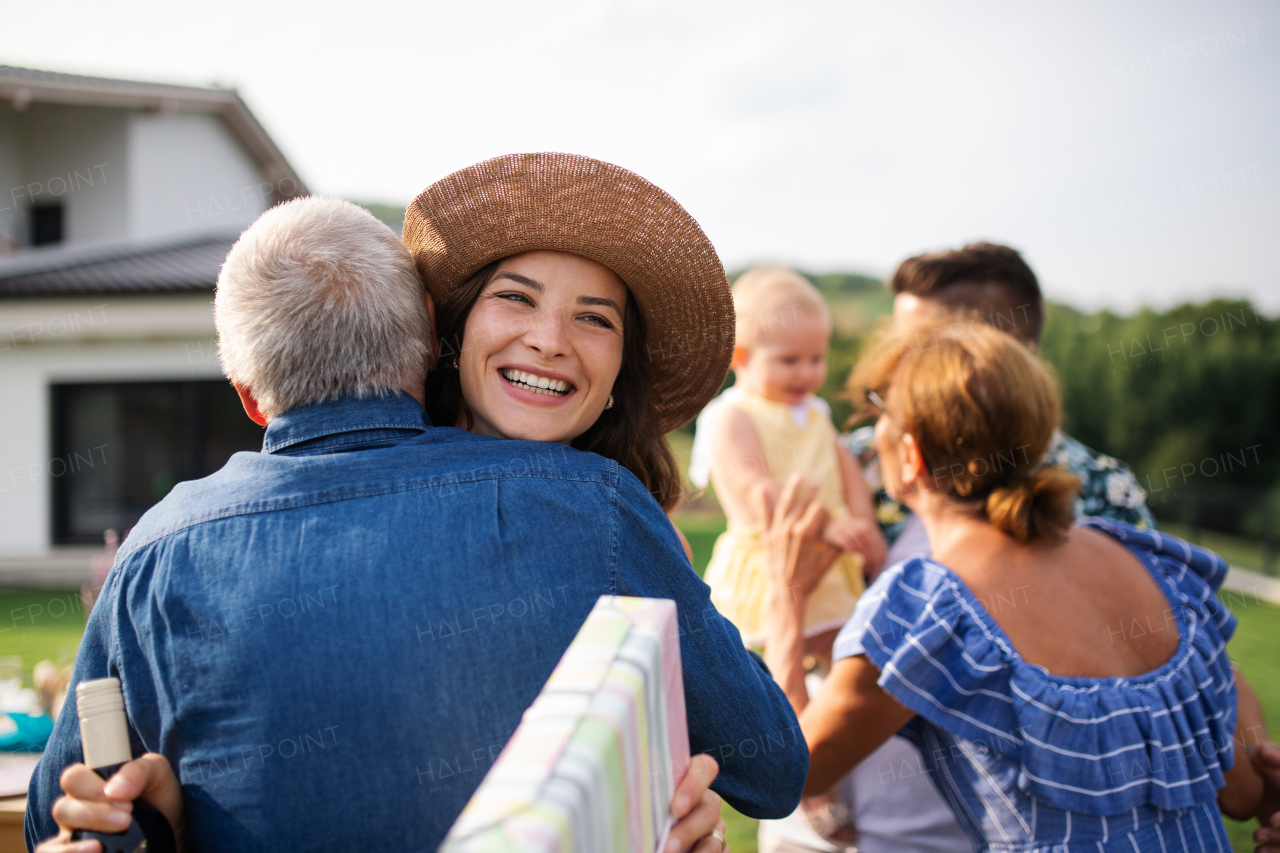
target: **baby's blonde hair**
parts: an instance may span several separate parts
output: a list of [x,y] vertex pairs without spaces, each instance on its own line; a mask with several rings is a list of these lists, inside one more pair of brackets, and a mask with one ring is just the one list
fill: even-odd
[[830,322],[830,316],[826,303],[817,289],[804,277],[792,270],[778,266],[756,266],[739,275],[732,288],[733,299],[736,316],[736,342],[739,346],[750,347],[769,331],[782,329],[803,314]]

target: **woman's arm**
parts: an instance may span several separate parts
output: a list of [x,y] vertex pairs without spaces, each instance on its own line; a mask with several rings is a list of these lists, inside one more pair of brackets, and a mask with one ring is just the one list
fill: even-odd
[[671,525],[652,496],[630,472],[621,471],[611,528],[615,544],[614,594],[674,599],[680,622],[679,648],[684,674],[685,696],[691,752],[714,755],[721,767],[713,788],[734,808],[750,817],[776,819],[791,813],[799,801],[808,767],[808,756],[793,709],[761,663],[747,653],[738,632],[710,602],[710,590],[692,571]]
[[[1224,775],[1226,782],[1218,797],[1221,810],[1229,816],[1242,821],[1255,816],[1259,821],[1264,838],[1254,837],[1259,843],[1280,842],[1280,834],[1272,831],[1280,827],[1276,819],[1280,812],[1280,749],[1270,739],[1262,706],[1254,690],[1239,668],[1233,664],[1237,684],[1238,708],[1234,748],[1235,766]],[[1265,846],[1265,850],[1280,849],[1280,846]]]
[[826,511],[814,497],[817,486],[805,486],[798,474],[793,474],[783,487],[776,503],[766,489],[758,487],[749,494],[756,517],[769,520],[762,537],[766,580],[764,623],[766,664],[798,715],[808,703],[803,664],[803,615],[805,600],[839,553],[816,540],[826,521]]
[[1262,780],[1263,790],[1255,815],[1261,826],[1253,833],[1253,840],[1258,844],[1257,853],[1280,853],[1280,746],[1272,741],[1267,730],[1261,704],[1252,687],[1237,668],[1236,673],[1239,698],[1239,718],[1238,729],[1244,736],[1244,746],[1251,764]]
[[818,695],[810,702],[804,685],[802,623],[803,602],[832,560],[812,538],[821,525],[820,505],[813,501],[813,488],[802,490],[798,476],[793,476],[784,486],[776,506],[767,511],[761,495],[755,496],[761,515],[772,520],[763,538],[767,581],[765,621],[767,663],[795,709],[810,752],[810,766],[805,788],[806,796],[823,793],[911,719],[915,713],[900,704],[876,684],[880,671],[862,655],[837,661]]
[[1264,781],[1264,792],[1257,814],[1261,827],[1254,832],[1253,839],[1258,844],[1257,853],[1280,853],[1280,746],[1267,739],[1249,753],[1253,765]]
[[810,751],[810,769],[805,788],[805,796],[824,792],[830,788],[915,716],[915,712],[902,705],[877,684],[880,670],[862,654],[836,661],[821,689],[800,715],[800,724]]
[[1233,819],[1244,821],[1256,816],[1263,797],[1264,781],[1250,761],[1249,752],[1266,737],[1266,729],[1260,704],[1251,687],[1240,672],[1235,670],[1238,697],[1237,724],[1234,735],[1234,766],[1224,773],[1224,786],[1219,790],[1218,799],[1220,810]]
[[764,655],[767,664],[775,680],[782,689],[798,716],[808,705],[808,696],[804,678],[803,654],[804,644],[802,619],[804,600],[791,585],[771,585],[766,594],[764,621],[766,640]]

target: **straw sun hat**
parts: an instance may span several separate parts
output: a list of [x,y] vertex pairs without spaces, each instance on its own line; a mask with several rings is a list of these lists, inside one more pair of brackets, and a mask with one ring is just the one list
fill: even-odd
[[429,186],[407,207],[402,237],[435,301],[441,306],[478,270],[498,259],[533,250],[556,250],[572,253],[606,265],[626,283],[644,317],[653,395],[661,428],[666,432],[691,420],[720,389],[730,364],[734,340],[734,309],[724,269],[711,243],[693,218],[669,195],[632,171],[588,157],[559,153],[535,153],[501,156],[458,171]]

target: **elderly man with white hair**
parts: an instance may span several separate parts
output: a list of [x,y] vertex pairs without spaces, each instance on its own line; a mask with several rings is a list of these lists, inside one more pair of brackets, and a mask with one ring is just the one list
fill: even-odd
[[[782,816],[795,807],[807,772],[807,751],[786,698],[711,605],[666,515],[634,476],[611,460],[556,444],[492,439],[424,421],[422,388],[434,353],[433,306],[408,251],[368,213],[346,202],[309,198],[274,207],[242,235],[223,267],[214,304],[224,366],[250,417],[267,427],[261,453],[241,453],[205,480],[180,484],[142,519],[123,545],[87,626],[67,703],[32,781],[26,823],[28,846],[59,833],[42,850],[97,850],[96,842],[70,842],[69,827],[118,830],[140,791],[177,825],[190,850],[434,850],[512,732],[600,594],[663,596],[678,602],[691,745],[695,753],[718,750],[724,762],[714,786],[735,808],[761,816]],[[82,765],[74,683],[111,676],[120,678],[135,756],[147,752],[105,784]],[[672,807],[680,822],[672,844],[719,853],[719,798],[706,790],[717,765],[700,755]],[[724,746],[764,741],[770,746],[747,757]]]

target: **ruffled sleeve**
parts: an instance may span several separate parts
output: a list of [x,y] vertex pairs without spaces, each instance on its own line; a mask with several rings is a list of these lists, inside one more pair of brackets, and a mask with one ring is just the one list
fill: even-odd
[[881,671],[879,686],[925,719],[965,739],[992,745],[993,750],[1016,758],[1021,746],[1010,683],[1013,652],[1007,641],[989,629],[960,590],[958,581],[948,570],[918,556],[885,571],[859,601],[855,612],[838,637],[833,651],[836,659],[865,654]]
[[1216,596],[1229,571],[1229,563],[1217,554],[1156,530],[1138,528],[1106,518],[1098,517],[1083,520],[1080,524],[1107,534],[1134,548],[1150,552],[1159,564],[1160,568],[1187,603],[1195,609],[1197,616],[1212,623],[1225,644],[1234,634],[1238,621]]

